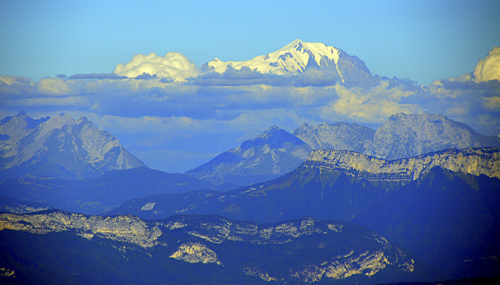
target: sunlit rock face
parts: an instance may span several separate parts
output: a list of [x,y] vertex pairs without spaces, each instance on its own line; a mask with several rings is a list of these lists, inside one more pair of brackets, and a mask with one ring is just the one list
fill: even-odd
[[90,239],[97,236],[113,240],[121,241],[136,244],[145,247],[149,247],[157,244],[156,240],[162,234],[158,227],[150,227],[143,221],[136,217],[130,216],[103,217],[99,216],[88,216],[80,214],[70,213],[56,211],[49,213],[43,213],[27,215],[3,214],[0,217],[0,230],[9,230],[24,231],[39,234],[44,234],[52,232],[73,231],[78,235]]
[[464,150],[450,149],[414,157],[396,160],[385,160],[350,151],[322,150],[317,150],[313,152],[302,166],[306,168],[313,168],[339,170],[352,176],[357,175],[361,176],[369,180],[380,181],[400,181],[404,184],[421,177],[435,167],[439,167],[450,171],[470,174],[475,176],[484,175],[496,178],[500,178],[500,148],[469,148]]
[[451,120],[444,116],[439,114],[409,114],[399,113],[392,116],[382,125],[377,129],[370,144],[368,146],[364,154],[390,160],[411,157],[444,149],[451,148],[465,149],[471,147],[500,147],[500,138],[495,136],[487,136],[478,133],[465,124]]
[[221,266],[221,263],[218,258],[216,253],[205,245],[200,243],[186,243],[179,246],[178,250],[169,257],[191,263],[215,263]]
[[0,158],[1,170],[8,174],[9,178],[20,177],[28,175],[35,176],[48,176],[64,178],[81,179],[95,177],[111,170],[120,170],[138,167],[146,165],[121,146],[117,138],[105,131],[99,130],[90,121],[83,117],[75,120],[66,114],[62,114],[57,117],[51,118],[39,123],[33,128],[27,128],[29,122],[33,121],[25,113],[16,115],[0,126],[1,130],[10,139],[1,143]]
[[[310,283],[322,280],[347,279],[354,276],[372,279],[382,272],[386,275],[394,274],[403,279],[413,275],[419,264],[399,247],[389,242],[382,236],[368,229],[343,222],[328,220],[323,221],[307,217],[300,219],[270,224],[260,224],[253,222],[243,222],[216,216],[174,216],[164,220],[144,221],[133,216],[118,216],[110,217],[92,216],[56,211],[22,215],[0,214],[0,231],[20,231],[40,235],[69,232],[89,240],[107,239],[135,245],[145,249],[151,259],[163,252],[167,252],[169,258],[182,262],[215,265],[263,280],[281,283],[299,282]],[[112,245],[117,250],[125,252],[131,246]],[[281,262],[290,263],[277,267]],[[245,256],[246,260],[240,260],[239,256]]]

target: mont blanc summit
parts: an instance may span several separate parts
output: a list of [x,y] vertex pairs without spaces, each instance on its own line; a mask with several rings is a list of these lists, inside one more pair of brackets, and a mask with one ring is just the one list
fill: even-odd
[[208,66],[212,68],[217,72],[221,73],[225,71],[229,65],[236,69],[240,69],[245,66],[252,70],[256,70],[262,73],[269,73],[281,75],[291,73],[303,72],[307,68],[312,66],[319,67],[335,67],[341,77],[341,73],[337,66],[339,59],[340,50],[330,46],[327,46],[321,43],[313,43],[303,42],[297,39],[284,47],[274,52],[258,56],[250,60],[238,62],[232,61],[224,62],[216,58],[215,60],[208,63]]
[[274,52],[263,55],[257,56],[250,60],[244,61],[230,61],[224,62],[217,58],[211,61],[206,64],[209,71],[214,71],[220,73],[224,73],[230,65],[234,69],[239,70],[246,68],[262,73],[266,73],[278,75],[291,75],[298,74],[310,69],[318,69],[331,72],[336,75],[336,80],[342,83],[357,82],[361,79],[371,79],[371,74],[364,62],[360,60],[355,56],[351,56],[342,50],[337,48],[320,43],[304,42],[298,39]]

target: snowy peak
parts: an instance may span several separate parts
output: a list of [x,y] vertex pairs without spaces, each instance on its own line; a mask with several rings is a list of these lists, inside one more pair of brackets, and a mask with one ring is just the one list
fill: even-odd
[[247,68],[251,70],[265,74],[282,75],[297,75],[312,69],[318,69],[333,75],[332,84],[339,82],[343,84],[363,86],[367,87],[373,85],[373,78],[365,63],[355,56],[350,56],[342,50],[322,43],[306,42],[297,39],[277,51],[263,55],[257,56],[250,60],[244,61],[230,61],[224,62],[217,58],[212,61],[207,63],[202,66],[203,72],[211,72],[224,73],[229,68],[236,70]]
[[284,47],[274,52],[259,56],[247,61],[236,62],[234,61],[223,62],[217,58],[207,64],[208,66],[216,72],[221,73],[225,72],[228,66],[231,66],[235,69],[240,70],[243,66],[262,73],[269,73],[281,75],[291,73],[299,73],[304,71],[309,67],[335,69],[341,74],[337,67],[340,53],[339,49],[320,43],[314,43],[304,42],[297,39]]

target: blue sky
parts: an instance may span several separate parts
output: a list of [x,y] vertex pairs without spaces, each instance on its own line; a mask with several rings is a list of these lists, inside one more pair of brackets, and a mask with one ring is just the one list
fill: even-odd
[[117,63],[127,62],[137,53],[148,54],[152,52],[163,55],[170,51],[181,52],[199,66],[217,57],[223,60],[245,60],[277,50],[295,39],[313,42],[321,42],[341,49],[364,60],[372,73],[390,77],[409,78],[426,85],[437,79],[458,76],[472,70],[479,59],[484,58],[494,46],[500,46],[500,1],[307,1],[191,1],[2,1],[0,6],[0,74],[22,76],[38,81],[42,77],[54,77],[58,74],[70,75],[80,73],[107,73],[112,71]]
[[[500,47],[500,8],[500,1],[202,1],[0,1],[0,118],[14,115],[23,109],[33,118],[69,114],[75,119],[84,115],[97,126],[118,137],[125,147],[151,167],[170,172],[182,172],[200,165],[224,151],[238,146],[244,140],[252,138],[273,125],[291,132],[305,122],[314,125],[324,122],[355,122],[375,129],[396,113],[438,113],[467,124],[482,134],[500,135]],[[310,70],[294,77],[283,77],[247,71],[233,71],[222,74],[200,73],[198,67],[216,57],[224,61],[243,61],[278,50],[297,39],[307,42],[318,42],[341,49],[363,60],[371,73],[388,77],[367,89],[338,83],[322,71]],[[120,63],[136,62],[149,57],[154,52],[160,64],[145,61],[147,68],[154,66],[157,77],[141,77],[117,78],[110,75]],[[182,82],[163,75],[170,68],[185,78],[196,77]]]

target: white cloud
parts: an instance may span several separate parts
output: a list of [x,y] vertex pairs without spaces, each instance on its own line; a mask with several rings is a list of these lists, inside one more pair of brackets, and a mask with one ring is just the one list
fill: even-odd
[[474,69],[473,73],[475,82],[483,82],[493,80],[500,80],[500,47],[494,47],[485,58],[480,60]]
[[65,80],[57,78],[43,78],[36,84],[37,92],[38,94],[43,95],[75,95],[76,93]]
[[158,56],[154,53],[150,53],[149,55],[138,54],[134,55],[131,61],[125,64],[119,63],[115,68],[113,72],[121,76],[125,76],[132,78],[143,75],[145,73],[151,75],[155,75],[162,78],[170,78],[176,81],[183,81],[187,78],[198,76],[198,70],[196,66],[188,57],[176,52],[169,52],[164,57]]
[[410,96],[415,95],[416,91],[409,91],[402,88],[400,86],[390,87],[388,81],[382,81],[380,84],[367,90],[359,88],[348,88],[342,85],[338,84],[333,87],[338,97],[338,100],[332,100],[324,106],[318,108],[321,117],[326,121],[339,120],[350,120],[361,123],[382,123],[391,115],[399,112],[412,113],[418,113],[422,112],[422,107],[414,104],[401,103],[402,99]]

